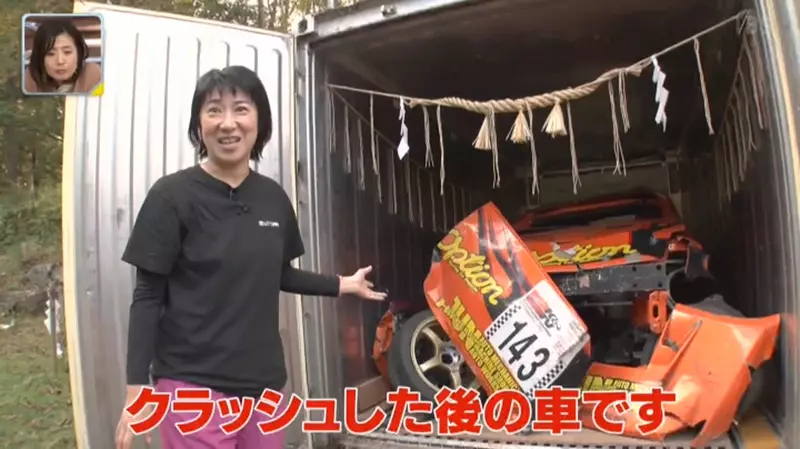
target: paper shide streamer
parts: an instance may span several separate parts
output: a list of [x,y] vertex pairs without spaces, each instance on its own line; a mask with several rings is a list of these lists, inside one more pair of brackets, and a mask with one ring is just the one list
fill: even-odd
[[662,130],[666,132],[667,123],[666,106],[670,92],[664,87],[666,75],[660,66],[656,57],[652,57],[651,62],[653,66],[653,75],[652,80],[656,86],[655,101],[657,104],[657,110],[654,123],[662,125]]

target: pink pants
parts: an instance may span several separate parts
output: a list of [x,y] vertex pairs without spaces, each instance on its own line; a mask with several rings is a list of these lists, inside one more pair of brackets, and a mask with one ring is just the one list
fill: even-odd
[[[230,421],[233,417],[222,417],[217,407],[214,416],[208,426],[201,430],[188,435],[183,435],[178,431],[176,424],[194,419],[198,413],[177,413],[169,411],[159,427],[163,449],[283,449],[285,442],[285,431],[264,435],[257,425],[259,421],[265,421],[263,415],[255,411],[251,420],[238,432],[227,435],[220,429],[220,425]],[[202,388],[196,385],[184,382],[167,379],[160,379],[156,385],[156,391],[161,392],[168,392],[174,400],[176,388]],[[230,397],[212,390],[212,399],[216,401]],[[275,415],[280,415],[286,407],[287,400],[283,400]]]

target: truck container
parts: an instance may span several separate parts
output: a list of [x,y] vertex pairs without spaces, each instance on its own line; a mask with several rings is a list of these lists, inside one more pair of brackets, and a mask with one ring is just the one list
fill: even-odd
[[[148,188],[160,177],[198,162],[186,135],[195,80],[209,69],[242,64],[258,72],[272,102],[275,134],[256,170],[280,182],[295,202],[307,252],[298,262],[301,268],[329,273],[348,273],[363,265],[374,264],[376,282],[402,300],[421,296],[433,246],[456,222],[490,199],[509,217],[521,209],[645,186],[670,195],[693,235],[710,251],[713,273],[723,281],[726,300],[750,317],[781,314],[782,326],[768,390],[758,410],[712,444],[713,449],[793,447],[800,441],[797,316],[800,293],[800,255],[798,100],[800,32],[796,2],[772,0],[735,1],[577,0],[368,0],[298,20],[291,35],[223,23],[96,3],[75,2],[75,11],[104,15],[104,96],[97,98],[69,98],[65,103],[63,194],[64,288],[74,420],[79,449],[109,449],[124,398],[126,337],[134,271],[119,259]],[[721,133],[708,134],[696,56],[691,43],[659,57],[669,91],[667,130],[652,122],[656,112],[651,68],[628,80],[627,105],[631,128],[621,136],[628,174],[615,174],[612,131],[606,87],[570,105],[581,186],[573,190],[569,137],[552,138],[539,131],[549,109],[534,111],[540,177],[538,194],[531,195],[530,153],[527,147],[501,143],[498,158],[501,186],[493,188],[492,153],[471,147],[483,117],[443,107],[444,182],[442,186],[438,133],[434,130],[433,167],[426,166],[421,108],[407,109],[411,155],[398,159],[399,103],[380,92],[428,98],[455,96],[479,100],[523,97],[582,84],[615,67],[628,65],[747,9],[751,19],[722,26],[698,39],[712,125],[718,129],[725,120],[735,78],[751,76],[750,67],[739,65],[743,32],[754,31],[751,66],[762,108],[758,118],[751,110],[752,148],[736,182],[713,164]],[[288,390],[304,397],[342,397],[344,387],[357,387],[363,412],[384,403],[386,389],[371,358],[376,326],[387,305],[348,298],[335,299],[284,295],[279,321],[289,372]],[[559,436],[490,434],[456,437],[393,434],[351,435],[304,434],[296,423],[287,438],[290,447],[594,447],[688,447],[689,437],[678,436],[662,444],[584,430]],[[365,146],[356,145],[355,122],[375,131],[379,170],[373,171],[370,133],[363,131]],[[497,119],[500,141],[514,118]],[[332,84],[376,91],[371,95],[327,86]],[[352,131],[343,129],[345,104]],[[437,127],[432,108],[430,126]]]

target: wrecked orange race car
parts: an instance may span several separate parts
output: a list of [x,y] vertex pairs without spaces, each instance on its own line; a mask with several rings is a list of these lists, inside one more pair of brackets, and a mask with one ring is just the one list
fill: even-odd
[[[431,270],[424,284],[428,303],[393,301],[378,327],[373,354],[379,370],[392,386],[408,385],[430,400],[442,386],[479,388],[483,396],[507,387],[529,393],[529,389],[558,385],[593,390],[634,390],[660,387],[677,394],[677,401],[666,405],[666,422],[654,432],[643,436],[637,427],[641,422],[635,410],[609,419],[624,421],[623,434],[662,441],[668,434],[689,428],[700,428],[694,444],[703,445],[728,430],[734,420],[754,404],[764,387],[765,363],[772,356],[780,322],[778,316],[747,320],[715,293],[714,282],[708,270],[708,258],[699,243],[689,237],[669,198],[649,192],[631,192],[572,205],[528,212],[512,228],[491,202],[475,211],[441,240],[434,252]],[[590,404],[581,409],[584,426],[594,427]],[[536,330],[534,338],[518,340],[525,326]],[[529,312],[521,322],[518,308]],[[453,249],[461,250],[454,265]]]

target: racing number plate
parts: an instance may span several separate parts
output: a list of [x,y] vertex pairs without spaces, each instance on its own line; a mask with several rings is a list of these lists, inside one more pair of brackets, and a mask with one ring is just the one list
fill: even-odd
[[518,382],[523,393],[532,398],[533,392],[538,389],[546,388],[552,384],[566,368],[588,339],[584,326],[574,316],[551,284],[546,281],[541,281],[522,298],[516,300],[500,314],[486,330],[485,335]]

